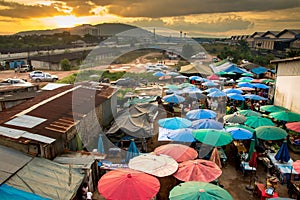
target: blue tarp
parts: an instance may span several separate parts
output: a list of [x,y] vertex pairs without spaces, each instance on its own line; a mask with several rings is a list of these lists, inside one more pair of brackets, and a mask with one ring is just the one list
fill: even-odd
[[264,67],[260,66],[256,68],[254,68],[250,71],[258,75],[262,74],[268,71],[268,69]]
[[6,184],[2,184],[0,187],[1,200],[10,200],[14,199],[31,200],[46,200],[49,198],[45,198],[38,195],[21,190],[15,188],[7,185]]
[[230,66],[224,70],[222,71],[227,72],[241,73],[240,74],[247,72],[246,71],[240,68],[235,65],[232,65]]
[[17,68],[17,67],[25,64],[25,62],[23,61],[13,61],[9,63],[10,69],[12,69]]

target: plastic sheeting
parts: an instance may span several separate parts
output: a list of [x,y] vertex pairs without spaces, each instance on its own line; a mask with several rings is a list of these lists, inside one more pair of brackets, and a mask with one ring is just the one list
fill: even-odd
[[71,199],[76,196],[77,191],[81,184],[84,178],[84,174],[80,174],[79,170],[71,168],[70,170],[69,166],[62,165],[46,159],[36,157],[13,176],[6,182],[10,186],[25,191],[39,195],[43,197],[60,200],[64,200]]
[[0,186],[0,188],[1,200],[10,200],[14,199],[31,200],[46,200],[49,198],[44,198],[38,195],[31,193],[23,191],[7,185],[5,184],[4,184]]

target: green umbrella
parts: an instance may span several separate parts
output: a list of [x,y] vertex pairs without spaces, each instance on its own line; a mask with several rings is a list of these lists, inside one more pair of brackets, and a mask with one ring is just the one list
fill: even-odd
[[262,126],[255,129],[257,138],[265,140],[279,140],[283,139],[287,137],[287,132],[283,129],[279,127],[269,126]]
[[163,87],[165,88],[174,90],[178,90],[179,88],[179,86],[175,85],[167,85]]
[[178,86],[181,88],[191,87],[195,88],[195,85],[188,83],[183,83]]
[[248,126],[253,128],[257,128],[261,126],[274,126],[276,125],[272,122],[273,121],[267,118],[254,116],[249,116],[251,117],[247,117],[247,119],[244,124]]
[[269,114],[269,116],[275,118],[273,119],[289,122],[295,122],[300,121],[300,114],[295,113],[290,111],[282,111],[278,112],[274,112]]
[[247,119],[246,117],[240,114],[236,113],[232,114],[226,115],[222,118],[227,122],[232,123],[244,123]]
[[258,112],[251,110],[247,109],[249,110],[241,110],[237,111],[238,113],[244,115],[245,117],[254,116],[262,116],[262,114]]
[[234,72],[227,72],[227,75],[236,75],[236,73]]
[[253,133],[254,133],[255,130],[252,128],[248,126],[240,124],[234,124],[236,125],[231,125],[225,126],[225,129],[230,127],[234,127],[241,128],[245,129]]
[[192,181],[188,182],[182,183],[176,186],[170,191],[169,198],[171,200],[194,200],[198,199],[205,200],[212,200],[210,199],[217,200],[233,200],[232,196],[225,190],[222,188],[213,184],[209,183],[201,182]]
[[245,73],[241,74],[243,76],[251,77],[255,76],[251,73]]
[[249,82],[249,83],[253,81],[249,79],[240,79],[235,82]]
[[266,106],[261,106],[260,108],[262,111],[271,112],[269,113],[274,112],[278,112],[287,110],[289,110],[285,108],[280,106],[270,105],[264,105]]
[[219,71],[219,72],[214,73],[217,75],[227,75],[228,73],[223,71]]
[[223,146],[229,144],[233,140],[231,134],[227,132],[221,130],[209,129],[200,129],[196,130],[193,130],[192,132],[194,137],[199,141],[205,144],[213,146]]
[[274,83],[276,81],[272,79],[266,79],[261,81],[263,82],[261,83],[267,83],[271,82]]

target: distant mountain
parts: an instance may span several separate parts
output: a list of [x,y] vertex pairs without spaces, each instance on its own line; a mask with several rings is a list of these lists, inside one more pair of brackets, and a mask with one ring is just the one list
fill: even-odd
[[111,36],[119,33],[125,31],[136,28],[138,27],[130,25],[119,23],[104,23],[102,24],[92,25],[88,24],[84,24],[71,28],[60,28],[54,29],[40,30],[36,30],[24,31],[16,33],[15,35],[25,36],[26,35],[52,35],[58,33],[68,32],[72,35],[78,35],[83,36],[87,34],[89,34],[97,36]]

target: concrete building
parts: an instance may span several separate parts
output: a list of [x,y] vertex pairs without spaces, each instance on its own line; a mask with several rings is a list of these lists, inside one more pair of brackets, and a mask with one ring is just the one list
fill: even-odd
[[102,130],[109,125],[117,111],[117,104],[116,89],[107,84],[92,83],[80,83],[82,84],[64,86],[56,89],[44,92],[30,100],[16,106],[12,109],[8,109],[2,112],[0,116],[0,145],[8,146],[31,155],[38,156],[49,159],[52,159],[66,150],[75,151],[85,147],[97,148],[97,139]]
[[278,60],[272,60],[271,62],[272,64],[276,64],[276,70],[277,74],[276,81],[274,101],[274,105],[282,106],[294,112],[299,113],[300,113],[300,94],[298,90],[299,85],[300,81],[300,57],[293,57],[295,58],[290,58]]

